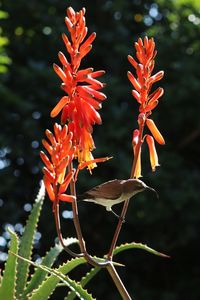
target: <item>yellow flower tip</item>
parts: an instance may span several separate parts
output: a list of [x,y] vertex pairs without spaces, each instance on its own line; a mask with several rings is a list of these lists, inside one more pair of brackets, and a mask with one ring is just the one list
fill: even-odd
[[113,156],[109,157],[107,157],[106,156],[105,161],[111,160],[109,159],[113,159]]
[[[137,158],[137,162],[136,163],[134,172],[133,177],[137,179],[141,177],[142,177],[141,172],[141,150],[140,148],[139,153]],[[134,157],[135,155],[135,154],[136,150],[135,152],[136,147],[134,147]]]
[[154,138],[152,136],[148,135],[146,135],[146,140],[148,145],[150,156],[150,160],[151,166],[153,173],[156,169],[156,167],[160,166],[158,161],[158,157],[157,152],[155,147]]
[[58,179],[57,183],[58,182],[60,184],[62,184],[65,178],[66,170],[65,168],[61,174],[59,174]]

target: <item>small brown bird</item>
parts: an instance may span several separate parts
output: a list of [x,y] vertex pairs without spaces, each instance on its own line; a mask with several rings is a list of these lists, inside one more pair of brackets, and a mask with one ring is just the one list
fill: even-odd
[[97,186],[77,197],[78,202],[80,200],[88,202],[92,202],[96,204],[101,205],[105,207],[107,211],[111,211],[112,213],[118,217],[120,217],[112,210],[112,206],[127,200],[129,199],[136,194],[145,190],[150,190],[156,193],[157,195],[157,192],[152,188],[148,186],[142,181],[137,179],[119,180],[115,179],[104,183]]

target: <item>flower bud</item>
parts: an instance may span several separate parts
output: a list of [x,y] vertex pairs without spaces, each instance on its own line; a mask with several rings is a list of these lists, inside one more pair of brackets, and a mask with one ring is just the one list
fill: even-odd
[[153,120],[149,119],[147,119],[146,122],[147,125],[152,134],[155,139],[159,144],[164,145],[165,143],[165,141],[162,135],[155,124]]

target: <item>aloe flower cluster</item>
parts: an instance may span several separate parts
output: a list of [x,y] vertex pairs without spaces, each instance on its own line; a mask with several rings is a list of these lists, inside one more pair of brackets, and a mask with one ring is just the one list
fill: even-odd
[[73,196],[65,194],[67,188],[74,174],[72,170],[66,174],[66,169],[71,161],[73,160],[75,151],[75,147],[72,146],[72,133],[67,131],[69,130],[66,125],[62,127],[55,122],[54,129],[54,134],[50,131],[46,129],[46,134],[48,141],[44,139],[42,142],[50,157],[50,159],[42,150],[40,153],[41,158],[46,166],[43,168],[44,178],[44,183],[49,197],[51,201],[60,201],[71,202],[75,199]]
[[107,97],[100,91],[105,85],[96,79],[104,74],[104,71],[94,71],[93,68],[80,69],[82,59],[89,53],[92,48],[92,43],[96,37],[96,33],[92,33],[87,37],[88,28],[86,27],[85,16],[85,7],[78,12],[75,12],[72,7],[68,7],[65,22],[69,33],[69,37],[64,33],[61,35],[66,48],[67,56],[59,51],[58,57],[62,66],[61,67],[56,64],[53,65],[55,71],[62,81],[61,88],[66,94],[59,101],[52,110],[50,116],[55,119],[60,113],[60,121],[61,125],[55,123],[54,128],[54,133],[46,129],[47,140],[43,140],[43,145],[48,155],[41,151],[41,158],[45,165],[43,169],[44,177],[44,183],[50,200],[54,201],[54,206],[59,200],[63,201],[72,202],[75,197],[65,193],[72,179],[74,180],[75,171],[72,165],[72,161],[77,158],[78,164],[76,175],[76,179],[79,170],[87,167],[90,171],[95,167],[97,162],[103,162],[109,158],[93,158],[92,151],[95,147],[92,135],[94,124],[101,124],[101,117],[98,111],[101,107],[103,102]]
[[[135,76],[130,72],[128,72],[128,77],[134,88],[132,91],[132,94],[139,104],[139,111],[138,122],[139,128],[133,131],[133,140],[132,142],[133,146],[134,154],[136,158],[132,176],[137,178],[141,176],[141,146],[145,138],[148,145],[150,154],[150,160],[153,172],[159,164],[154,140],[156,140],[159,144],[164,145],[165,143],[164,139],[152,119],[150,119],[152,112],[155,109],[159,102],[159,98],[163,95],[164,91],[163,88],[159,87],[154,91],[152,93],[152,87],[154,83],[162,79],[164,75],[164,71],[160,71],[153,75],[152,74],[154,67],[155,61],[155,57],[157,53],[155,49],[155,43],[153,38],[149,39],[146,36],[143,41],[140,37],[135,44],[136,55],[138,62],[131,56],[129,54],[128,59],[132,66],[135,68],[136,76]],[[143,129],[146,124],[151,134],[146,134],[143,138]]]
[[[94,124],[101,124],[101,117],[98,111],[101,108],[101,104],[107,97],[100,91],[105,85],[96,79],[105,73],[104,71],[94,71],[93,68],[79,69],[83,58],[91,51],[93,42],[96,36],[95,32],[92,33],[86,38],[88,30],[85,21],[85,8],[76,13],[71,7],[67,9],[67,15],[65,18],[66,25],[69,32],[70,38],[64,33],[62,36],[68,54],[68,58],[61,52],[59,52],[58,56],[63,68],[54,63],[54,69],[55,71],[62,81],[61,88],[67,95],[63,96],[51,112],[51,117],[56,117],[61,111],[61,123],[63,124],[68,123],[69,131],[73,133],[73,145],[76,146],[76,155],[78,158],[79,163],[81,163],[93,160],[92,151],[95,147],[95,145],[92,137],[93,127]],[[95,162],[88,165],[90,170],[96,166]]]

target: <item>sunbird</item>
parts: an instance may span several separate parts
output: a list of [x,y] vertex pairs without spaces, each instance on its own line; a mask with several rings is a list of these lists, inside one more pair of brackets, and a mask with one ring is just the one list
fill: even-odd
[[104,206],[106,210],[111,212],[118,217],[120,217],[112,210],[112,206],[127,200],[131,198],[138,193],[143,191],[146,190],[150,190],[156,193],[157,195],[157,192],[152,188],[148,186],[142,181],[138,179],[134,179],[120,180],[116,179],[114,180],[108,181],[93,188],[79,196],[77,196],[77,200],[79,201],[80,200],[88,202],[92,202],[96,204]]

